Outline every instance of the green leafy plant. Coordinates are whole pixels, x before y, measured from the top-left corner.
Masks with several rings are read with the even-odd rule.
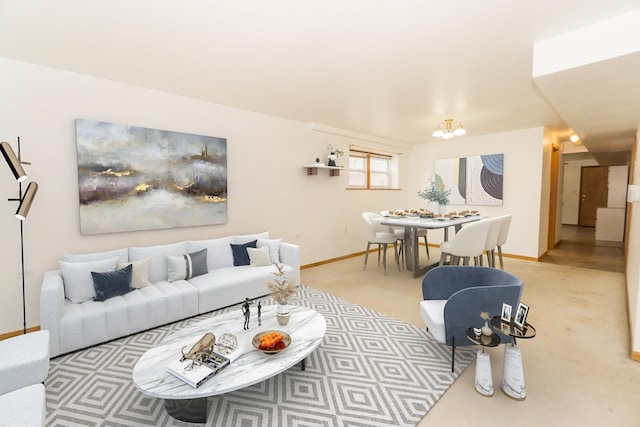
[[[418,196],[422,198],[427,200],[434,201],[441,205],[445,205],[449,204],[449,195],[451,194],[451,190],[445,190],[445,186],[440,177],[437,175],[435,180],[430,180],[430,185],[418,192]]]

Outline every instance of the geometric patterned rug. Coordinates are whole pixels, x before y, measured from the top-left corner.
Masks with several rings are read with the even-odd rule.
[[[307,359],[305,372],[297,365],[268,380],[228,394],[208,398],[209,414],[206,426],[262,427],[277,426],[313,427],[415,426],[476,356],[474,349],[463,347],[456,348],[455,372],[451,373],[451,348],[438,342],[425,330],[303,285],[302,284],[296,304],[309,307],[324,315],[328,325],[324,341]],[[132,368],[142,354],[170,334],[188,325],[229,310],[241,310],[238,305],[177,322],[55,358],[51,360],[49,377],[46,381],[47,426],[191,426],[195,425],[176,420],[167,414],[162,400],[146,396],[137,390],[131,379]],[[273,303],[268,296],[260,300],[267,304]]]

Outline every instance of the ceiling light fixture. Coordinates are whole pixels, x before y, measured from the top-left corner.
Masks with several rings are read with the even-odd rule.
[[[445,119],[442,123],[438,124],[437,129],[433,132],[432,136],[437,138],[441,138],[446,140],[451,139],[457,136],[464,136],[466,133],[465,129],[462,127],[461,123],[452,119]],[[455,129],[451,129],[454,127],[455,125]]]
[[[571,142],[577,145],[579,144],[580,138],[577,134],[573,133],[572,133],[569,138]]]

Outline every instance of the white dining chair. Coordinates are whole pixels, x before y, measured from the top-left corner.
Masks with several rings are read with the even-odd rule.
[[[498,251],[500,267],[504,271],[503,259],[502,246],[506,243],[508,236],[509,231],[512,218],[512,214],[508,214],[501,217],[502,219],[501,225],[496,245]]]
[[[366,212],[362,214],[365,227],[365,236],[367,240],[367,246],[365,254],[364,267],[364,271],[366,269],[370,247],[373,244],[378,245],[378,266],[380,263],[380,251],[383,250],[383,259],[384,273],[386,276],[386,257],[388,245],[393,245],[394,249],[396,263],[400,271],[400,267],[398,249],[398,235],[394,233],[391,227],[382,225],[378,222],[383,217],[376,213],[370,212]]]
[[[440,247],[441,255],[439,265],[443,266],[449,257],[451,265],[457,265],[462,258],[464,265],[469,265],[470,259],[474,258],[475,265],[479,265],[485,246],[490,223],[491,222],[487,219],[469,223],[464,226],[454,235],[452,239],[441,243]]]
[[[490,267],[495,267],[495,251],[502,222],[502,217],[495,217],[487,219],[489,222],[489,229],[488,229],[486,241],[484,249],[487,259],[487,265]],[[483,258],[481,255],[480,260],[480,265],[483,265]]]
[[[399,255],[401,260],[404,252],[404,245],[405,227],[392,227],[395,234],[399,236],[399,239],[403,239],[402,240],[399,250]],[[416,230],[416,237],[419,242],[420,238],[424,238],[425,247],[426,249],[427,259],[431,259],[430,258],[427,236],[428,230],[424,228],[420,228]],[[392,215],[391,211],[381,211],[381,214],[383,217]]]

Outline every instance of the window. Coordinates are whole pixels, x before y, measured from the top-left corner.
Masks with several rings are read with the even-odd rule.
[[[349,154],[349,186],[352,188],[375,189],[385,189],[392,188],[392,167],[393,159],[391,155],[380,154],[356,150],[351,150]]]

